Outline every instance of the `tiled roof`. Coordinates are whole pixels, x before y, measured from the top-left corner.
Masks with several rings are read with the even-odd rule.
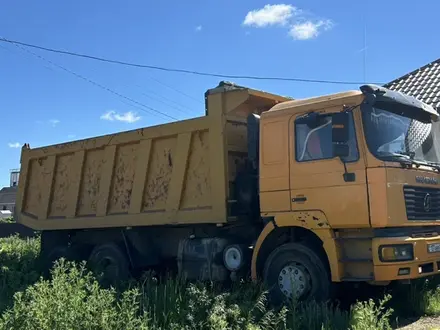
[[[14,204],[16,200],[16,197],[17,187],[6,187],[0,190],[0,205],[3,204]]]
[[[440,59],[437,60],[426,65],[388,83],[384,87],[401,92],[415,97],[420,100],[434,107],[439,111],[440,109]]]

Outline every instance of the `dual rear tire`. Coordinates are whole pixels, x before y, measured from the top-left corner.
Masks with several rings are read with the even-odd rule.
[[[114,243],[109,243],[107,244],[99,245],[94,248],[91,253],[88,262],[89,266],[92,270],[101,286],[108,288],[112,286],[117,287],[129,279],[130,275],[130,265],[124,252]]]
[[[56,261],[61,258],[68,260],[80,261],[86,258],[88,266],[94,274],[100,285],[107,288],[111,286],[116,287],[125,282],[130,278],[130,265],[125,253],[116,243],[105,243],[94,247],[92,251],[87,255],[83,255],[74,247],[70,247],[66,244],[60,244],[49,246],[42,243],[40,255],[40,263],[42,275],[47,278],[50,276],[50,272]]]

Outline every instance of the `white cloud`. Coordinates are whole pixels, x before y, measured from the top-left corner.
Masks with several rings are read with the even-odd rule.
[[[100,117],[102,120],[115,121],[119,121],[128,123],[132,123],[136,122],[142,118],[135,113],[130,111],[122,114],[120,114],[115,111],[108,111]]]
[[[198,25],[195,29],[196,32],[200,32],[202,30],[202,26],[200,25]]]
[[[262,8],[253,10],[248,12],[242,24],[248,26],[263,27],[273,25],[283,25],[287,24],[289,20],[298,10],[294,6],[285,4],[281,4],[271,5],[267,4]]]
[[[67,137],[70,139],[72,139],[76,137],[76,135],[74,134],[69,134]]]
[[[48,121],[50,122],[49,123],[54,127],[60,123],[60,120],[56,119],[52,119]]]
[[[54,127],[60,123],[60,120],[56,119],[51,119],[47,121],[39,120],[37,120],[36,123],[40,125],[44,124],[48,124]]]
[[[21,146],[22,145],[18,142],[14,142],[16,143],[8,143],[8,146],[11,148],[20,148]]]
[[[243,22],[243,25],[261,28],[271,26],[278,26],[290,29],[288,33],[294,40],[306,40],[316,38],[323,31],[329,30],[333,27],[333,23],[331,20],[318,18],[315,16],[291,5],[281,4],[271,5],[267,4],[262,8],[253,10],[248,12]]]
[[[332,26],[332,22],[329,20],[322,20],[315,22],[309,20],[301,23],[292,24],[289,34],[293,39],[298,40],[306,40],[310,39],[315,38],[319,35],[321,31],[330,29]]]

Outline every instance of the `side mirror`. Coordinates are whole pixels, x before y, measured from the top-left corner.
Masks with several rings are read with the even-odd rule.
[[[334,113],[332,116],[332,134],[333,156],[338,157],[342,159],[349,156],[350,151],[348,146],[349,136],[349,126],[350,118],[348,112],[342,112],[338,113]]]
[[[347,143],[349,140],[349,124],[350,120],[349,113],[345,112],[338,112],[340,113],[336,113],[332,114],[332,142],[335,143]]]
[[[354,182],[356,179],[355,173],[348,173],[345,160],[350,154],[350,149],[348,144],[349,138],[350,116],[348,112],[340,112],[332,114],[332,135],[333,157],[339,157],[344,165],[344,171],[343,177],[345,182]]]

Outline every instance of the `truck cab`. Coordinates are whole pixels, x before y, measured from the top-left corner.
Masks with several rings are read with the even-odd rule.
[[[319,295],[327,290],[320,282],[326,283],[326,277],[313,275],[295,256],[303,254],[309,260],[317,260],[295,247],[290,255],[288,245],[304,241],[306,246],[315,253],[332,282],[368,282],[372,284],[385,284],[395,280],[412,279],[437,274],[440,270],[440,189],[439,185],[440,155],[440,133],[437,113],[432,107],[406,95],[377,86],[367,85],[357,90],[321,97],[282,102],[260,116],[259,176],[261,216],[267,223],[256,244],[253,261],[253,276],[260,274],[272,285],[274,295],[290,297],[312,291]],[[289,285],[288,274],[294,277],[296,284]]]

